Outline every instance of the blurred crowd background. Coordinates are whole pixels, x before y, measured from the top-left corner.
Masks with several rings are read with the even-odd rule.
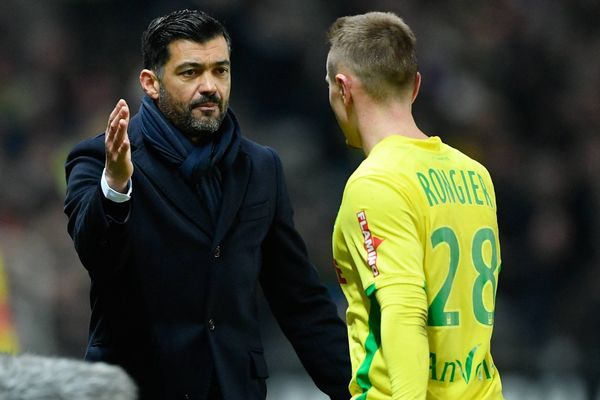
[[[422,88],[414,107],[417,122],[427,134],[436,135],[486,165],[495,181],[501,237],[502,267],[497,296],[495,334],[492,351],[503,379],[507,399],[600,399],[600,213],[600,2],[593,0],[404,1],[398,0],[209,0],[203,1],[3,0],[0,11],[0,261],[7,282],[0,277],[0,342],[24,352],[80,358],[84,351],[89,313],[88,280],[66,232],[66,218],[62,211],[65,188],[63,165],[67,151],[80,140],[103,132],[110,111],[119,98],[125,98],[133,111],[138,109],[142,93],[137,79],[141,67],[140,36],[152,18],[179,8],[201,8],[224,22],[233,39],[233,82],[231,103],[246,136],[276,149],[282,157],[299,230],[307,243],[311,257],[343,313],[346,306],[331,265],[330,235],[345,181],[364,156],[359,152],[347,149],[328,105],[325,79],[326,30],[336,17],[373,10],[394,11],[405,19],[417,36]],[[269,399],[321,399],[264,306],[265,348],[271,372]]]

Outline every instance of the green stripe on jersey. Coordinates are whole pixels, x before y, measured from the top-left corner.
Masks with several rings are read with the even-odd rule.
[[[369,332],[365,344],[366,355],[361,365],[357,371],[357,383],[363,392],[356,400],[366,400],[368,391],[372,386],[369,376],[369,371],[375,354],[379,349],[381,345],[381,334],[380,330],[381,324],[381,311],[375,295],[376,289],[375,284],[371,284],[365,291],[366,295],[370,300],[370,308],[368,326],[369,324]]]

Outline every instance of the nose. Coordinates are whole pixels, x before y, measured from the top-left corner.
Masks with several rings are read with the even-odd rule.
[[[203,93],[212,93],[216,92],[216,85],[214,79],[210,74],[206,73],[199,78],[198,92]]]

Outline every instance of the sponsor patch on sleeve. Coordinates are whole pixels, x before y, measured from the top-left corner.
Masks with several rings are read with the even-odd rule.
[[[356,214],[358,219],[359,224],[363,237],[364,245],[367,255],[367,262],[372,272],[374,277],[378,276],[380,273],[377,266],[377,249],[383,240],[373,236],[369,228],[366,214],[363,209]]]

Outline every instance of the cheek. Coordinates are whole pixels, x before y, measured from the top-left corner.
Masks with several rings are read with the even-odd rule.
[[[332,108],[334,107],[335,94],[334,93],[330,88],[328,92],[329,103]]]
[[[338,120],[338,121],[342,122],[346,120],[346,115],[344,107],[342,102],[339,98],[339,97],[334,96],[331,100],[331,107],[336,116]]]
[[[224,99],[228,99],[230,95],[231,89],[231,82],[229,81],[225,81],[227,82],[223,82],[220,86],[220,90],[219,90]]]
[[[187,106],[194,98],[195,93],[194,88],[190,85],[181,84],[179,85],[175,85],[171,86],[169,93],[172,101],[179,106]]]

